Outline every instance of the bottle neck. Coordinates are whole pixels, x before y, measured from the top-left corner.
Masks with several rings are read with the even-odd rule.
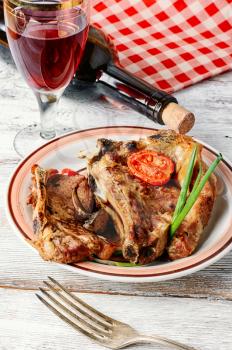
[[[145,115],[152,120],[161,124],[164,124],[162,117],[162,113],[164,109],[168,104],[172,102],[177,103],[176,98],[135,77],[128,72],[123,69],[116,66],[111,63],[106,66],[106,67],[99,78],[98,81],[108,93],[111,92],[115,98],[128,105],[139,112]]]

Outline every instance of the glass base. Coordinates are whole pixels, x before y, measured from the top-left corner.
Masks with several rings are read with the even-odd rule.
[[[19,131],[16,135],[14,139],[14,148],[17,154],[22,158],[29,154],[34,150],[46,143],[50,141],[53,138],[45,138],[41,137],[41,129],[39,124],[33,124]],[[62,127],[57,130],[56,131],[56,135],[55,137],[63,135],[70,132],[74,131],[74,129],[72,128],[68,128]]]

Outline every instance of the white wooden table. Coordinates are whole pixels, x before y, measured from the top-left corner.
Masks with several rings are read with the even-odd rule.
[[[111,316],[127,322],[149,333],[157,333],[192,345],[201,350],[231,350],[232,346],[232,253],[224,257],[221,261],[202,271],[187,277],[162,283],[129,284],[113,283],[84,277],[67,271],[58,266],[43,261],[15,236],[5,217],[4,206],[4,198],[9,175],[17,164],[19,159],[12,146],[15,134],[20,128],[38,120],[38,111],[35,99],[15,68],[8,49],[0,48],[0,175],[1,182],[0,191],[1,198],[0,207],[0,350],[59,349],[65,350],[76,349],[84,350],[101,349],[83,336],[77,333],[48,311],[34,296],[42,282],[49,275],[59,280],[85,300]],[[227,73],[189,88],[176,94],[179,102],[196,113],[197,121],[191,134],[210,144],[232,160],[232,73]],[[95,93],[88,94],[88,99],[84,93],[79,93],[75,87],[70,87],[61,101],[59,117],[63,120],[71,116],[71,122],[82,128],[112,124],[120,125],[135,124],[154,127],[153,123],[126,108],[117,110],[106,103],[102,103]],[[146,349],[159,348],[146,345],[130,349]]]

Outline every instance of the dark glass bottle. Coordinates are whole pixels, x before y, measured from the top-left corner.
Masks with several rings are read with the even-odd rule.
[[[110,95],[115,99],[123,103],[128,105],[133,109],[148,117],[150,119],[161,124],[165,124],[170,128],[175,129],[182,133],[186,133],[192,128],[195,119],[193,114],[179,105],[176,98],[170,94],[158,89],[142,80],[132,75],[124,69],[120,68],[117,57],[117,53],[111,43],[99,29],[91,27],[89,33],[87,44],[75,79],[91,82],[97,82],[99,86],[106,95]],[[7,45],[2,7],[3,2],[0,0],[0,43]]]

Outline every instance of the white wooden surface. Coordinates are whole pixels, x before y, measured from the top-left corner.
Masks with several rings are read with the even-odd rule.
[[[0,349],[24,350],[35,349],[51,350],[56,349],[67,350],[77,348],[83,350],[100,349],[83,336],[76,333],[53,315],[37,301],[34,294],[48,274],[57,278],[73,291],[80,293],[81,297],[103,311],[116,318],[127,322],[148,333],[155,333],[185,342],[203,350],[230,350],[232,346],[231,322],[232,318],[231,304],[232,298],[232,252],[216,264],[189,277],[157,284],[125,284],[105,282],[88,278],[66,271],[59,266],[44,262],[22,242],[15,237],[6,219],[4,209],[4,197],[9,176],[19,159],[12,146],[15,133],[23,127],[38,120],[38,109],[32,93],[27,87],[16,70],[8,50],[0,47],[0,218]],[[175,94],[180,102],[196,114],[197,122],[191,134],[208,143],[222,152],[232,160],[232,73],[226,73]],[[93,89],[86,95],[86,91],[78,92],[74,85],[68,88],[61,101],[59,116],[61,122],[81,128],[107,125],[134,125],[155,126],[152,122],[125,108],[118,110],[100,100],[98,93]],[[156,347],[146,346],[138,346],[131,349],[150,349]]]

